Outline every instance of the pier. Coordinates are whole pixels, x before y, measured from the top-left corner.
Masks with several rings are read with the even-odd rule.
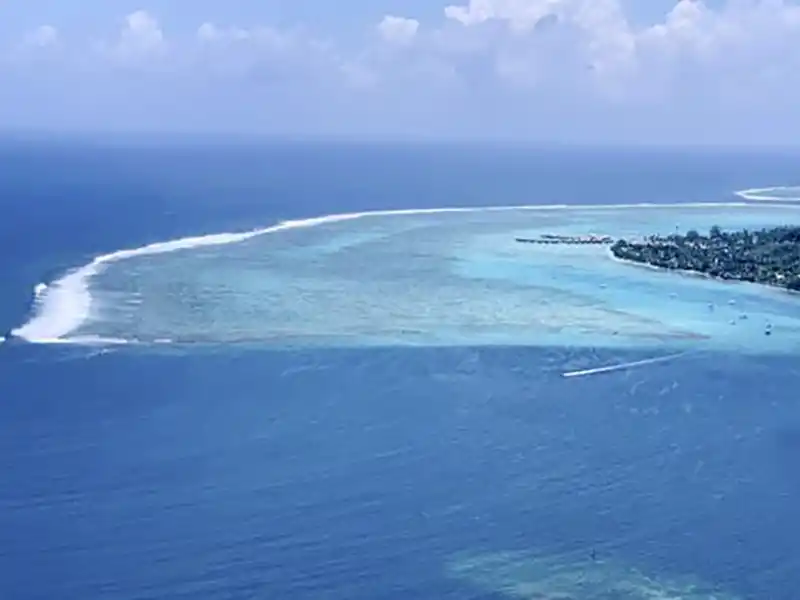
[[[582,245],[586,244],[601,245],[609,245],[614,243],[614,239],[609,236],[601,236],[592,234],[583,236],[569,236],[548,234],[544,234],[536,238],[515,238],[515,242],[534,244],[557,244]]]

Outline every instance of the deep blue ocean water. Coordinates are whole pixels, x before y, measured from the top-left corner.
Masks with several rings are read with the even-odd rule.
[[[572,552],[640,570],[655,580],[692,577],[742,598],[794,599],[800,586],[800,471],[800,410],[795,391],[800,380],[797,357],[751,357],[706,353],[692,360],[571,381],[560,376],[565,364],[619,360],[620,351],[525,348],[401,348],[281,350],[252,347],[126,348],[104,352],[89,348],[16,344],[0,344],[0,599],[265,598],[419,599],[507,597],[487,583],[453,576],[454,561],[512,551],[552,557]],[[735,189],[797,183],[799,154],[781,153],[318,144],[172,143],[98,145],[86,140],[0,144],[0,330],[7,331],[27,320],[33,287],[101,253],[181,236],[246,229],[283,219],[365,209],[535,203],[672,202],[730,200]]]

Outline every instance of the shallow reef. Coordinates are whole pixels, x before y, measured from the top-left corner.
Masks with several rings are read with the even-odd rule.
[[[651,573],[647,574],[631,565],[610,559],[593,559],[589,556],[569,554],[542,554],[518,552],[499,552],[455,557],[446,567],[448,575],[485,591],[521,600],[738,600],[736,596],[708,583],[692,577]]]

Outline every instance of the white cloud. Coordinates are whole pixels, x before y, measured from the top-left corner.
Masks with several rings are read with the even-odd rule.
[[[195,37],[201,51],[200,62],[206,66],[211,66],[219,71],[230,70],[243,75],[256,69],[282,70],[286,74],[292,71],[298,74],[324,65],[328,66],[329,74],[335,69],[339,58],[335,47],[311,36],[299,29],[281,30],[267,26],[255,26],[248,28],[233,26],[224,27],[208,22],[203,24],[197,29]]]
[[[141,10],[130,14],[126,18],[126,24],[121,33],[120,40],[121,45],[136,51],[147,52],[151,52],[160,48],[164,43],[164,34],[158,20],[145,11]]]
[[[220,31],[218,27],[212,23],[206,22],[199,27],[197,31],[197,38],[203,42],[214,42],[223,37],[224,33]]]
[[[57,29],[50,25],[42,25],[25,35],[23,39],[23,45],[27,47],[44,48],[56,46],[59,42],[59,33]]]
[[[701,0],[680,0],[662,18],[645,26],[629,21],[621,0],[467,0],[445,7],[442,21],[423,24],[410,16],[386,15],[375,27],[387,50],[372,42],[349,53],[300,29],[281,29],[260,25],[223,26],[210,22],[199,24],[192,38],[168,37],[157,18],[144,9],[129,13],[116,37],[94,47],[113,64],[159,64],[176,70],[208,66],[245,75],[261,65],[339,79],[363,89],[392,79],[403,81],[410,72],[435,79],[443,73],[485,85],[504,85],[556,94],[580,90],[596,101],[668,101],[671,96],[683,94],[688,83],[730,89],[737,79],[755,81],[757,73],[770,73],[771,80],[800,81],[800,48],[795,41],[800,33],[800,6],[780,0],[732,0],[721,8],[711,9]],[[22,46],[35,48],[59,46],[60,33],[53,25],[45,25],[24,36]],[[390,46],[404,46],[403,52],[393,52]],[[79,46],[71,45],[73,54],[80,54]]]
[[[633,24],[627,17],[620,0],[470,0],[462,5],[451,5],[444,9],[445,22],[450,24],[448,37],[454,48],[462,48],[457,29],[461,30],[461,38],[471,38],[484,57],[495,61],[495,73],[513,84],[542,89],[550,85],[554,92],[563,92],[563,83],[567,80],[578,86],[586,82],[604,100],[668,100],[670,96],[684,95],[685,87],[694,84],[708,88],[714,82],[728,91],[735,81],[753,80],[758,73],[780,71],[785,79],[800,84],[800,70],[794,67],[800,58],[800,47],[796,42],[800,33],[800,6],[779,0],[732,0],[721,8],[711,9],[700,0],[681,0],[657,22],[645,26]],[[477,32],[483,32],[484,45],[475,43]]]
[[[501,42],[513,38],[525,37],[529,42],[536,43],[535,39],[553,29],[561,30],[563,36],[570,45],[580,44],[584,53],[587,66],[603,68],[630,60],[635,48],[635,36],[630,27],[618,0],[472,0],[469,4],[462,6],[453,5],[444,9],[446,18],[469,28],[488,24],[492,21],[506,23],[510,35],[502,37]],[[550,58],[554,62],[559,59],[554,56]]]
[[[445,16],[466,26],[474,26],[492,20],[507,21],[514,29],[523,30],[534,26],[543,18],[553,14],[557,15],[565,9],[569,2],[562,0],[470,0],[468,5],[452,5],[445,8]]]
[[[298,30],[289,30],[283,31],[276,28],[265,26],[255,26],[251,28],[244,28],[235,26],[221,27],[207,21],[196,30],[196,38],[202,44],[208,47],[215,47],[222,50],[229,50],[237,45],[247,48],[262,55],[269,53],[301,53],[305,50],[310,50],[316,42]]]
[[[165,34],[158,20],[145,10],[138,10],[125,16],[124,24],[120,31],[116,40],[110,43],[101,43],[97,46],[100,51],[115,60],[125,63],[141,63],[157,57],[163,56],[167,48],[167,42]]]
[[[208,43],[223,42],[247,41],[253,39],[254,35],[253,31],[236,27],[221,28],[212,23],[206,22],[199,27],[197,31],[197,38],[202,42]]]
[[[378,30],[383,39],[392,43],[406,44],[412,42],[419,30],[420,24],[416,19],[401,17],[390,15],[386,15],[378,25]]]
[[[159,84],[171,89],[187,82],[217,85],[215,78],[224,76],[230,95],[291,87],[312,106],[325,104],[329,95],[341,94],[354,113],[371,102],[401,107],[413,101],[421,107],[458,104],[467,112],[480,101],[511,120],[513,111],[504,106],[514,104],[519,118],[537,119],[543,105],[554,114],[570,109],[585,114],[626,114],[626,110],[659,111],[663,118],[689,122],[689,114],[740,110],[740,114],[768,114],[775,106],[795,107],[800,98],[800,6],[787,0],[730,0],[722,7],[699,0],[678,0],[670,10],[646,24],[633,21],[624,10],[625,0],[462,0],[452,0],[438,20],[421,22],[412,15],[388,15],[367,30],[362,45],[351,39],[336,44],[302,28],[287,29],[247,23],[232,26],[200,22],[191,34],[168,34],[156,17],[143,9],[127,15],[120,30],[95,47],[70,37],[67,45],[54,25],[45,25],[20,37],[8,56],[34,75],[37,69],[26,65],[46,65],[51,70],[64,69],[66,81],[72,65],[83,73],[96,73],[98,63],[111,72],[119,66],[148,65],[171,74]]]

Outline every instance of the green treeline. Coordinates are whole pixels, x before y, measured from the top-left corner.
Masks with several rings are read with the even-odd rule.
[[[612,254],[617,258],[674,270],[694,271],[722,279],[753,282],[800,291],[800,227],[786,226],[755,231],[724,231],[714,225],[706,236],[692,229],[684,235],[650,236],[640,241],[617,240],[610,246]]]

